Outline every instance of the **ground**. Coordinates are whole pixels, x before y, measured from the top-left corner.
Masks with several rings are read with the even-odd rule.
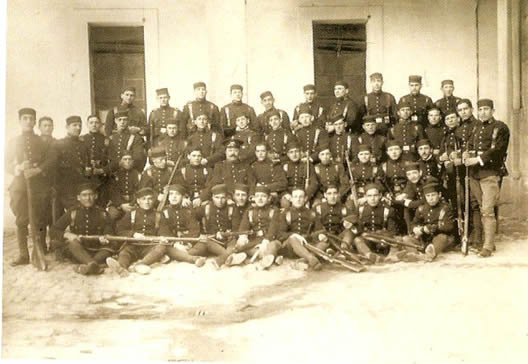
[[[99,277],[84,277],[73,273],[71,265],[50,262],[50,272],[38,272],[31,266],[12,268],[6,263],[16,255],[15,235],[8,229],[4,236],[2,357],[7,358],[42,359],[147,359],[176,361],[283,362],[316,362],[351,361],[365,363],[515,363],[528,359],[528,243],[528,223],[521,219],[502,219],[497,254],[485,260],[474,255],[464,257],[457,251],[450,252],[432,263],[402,263],[369,267],[367,271],[359,274],[327,266],[320,272],[306,272],[293,269],[288,262],[269,271],[258,271],[251,265],[214,271],[212,267],[199,268],[181,262],[156,267],[149,276],[132,275],[123,279],[109,272]]]

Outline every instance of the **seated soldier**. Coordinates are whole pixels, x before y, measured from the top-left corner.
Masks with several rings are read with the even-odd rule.
[[[281,197],[281,208],[285,208],[291,206],[291,194],[293,190],[297,188],[304,189],[306,193],[306,201],[309,202],[311,200],[318,188],[317,179],[314,175],[313,165],[308,161],[310,160],[301,161],[301,151],[299,143],[293,140],[288,143],[287,150],[287,154],[289,161],[283,165],[287,180],[287,189]]]
[[[275,100],[273,94],[269,91],[264,91],[260,96],[262,105],[264,106],[265,110],[264,112],[257,116],[258,126],[258,132],[263,135],[270,132],[270,127],[268,123],[269,115],[275,112],[279,117],[281,128],[285,130],[290,130],[290,120],[288,114],[283,110],[275,108],[274,104]]]
[[[436,156],[434,156],[431,144],[428,139],[422,139],[417,142],[417,149],[419,158],[418,162],[424,179],[430,176],[440,179],[441,177],[441,167]]]
[[[161,219],[161,215],[154,209],[154,205],[156,193],[152,188],[146,187],[136,191],[137,208],[127,213],[117,224],[117,231],[118,235],[140,239],[146,236],[157,236],[160,229],[160,223],[166,222]],[[124,277],[128,274],[127,269],[142,274],[148,274],[150,271],[150,265],[160,261],[165,254],[167,242],[160,240],[160,244],[152,245],[136,245],[126,242],[126,246],[120,250],[117,261],[111,257],[106,259],[107,265],[115,272]]]
[[[269,126],[268,132],[263,136],[269,147],[268,153],[271,160],[276,164],[287,161],[286,150],[287,145],[290,140],[295,140],[296,138],[289,130],[282,127],[279,111],[275,110],[267,113],[267,118]]]
[[[343,233],[344,229],[342,222],[344,218],[353,212],[349,209],[341,202],[337,186],[329,184],[324,192],[324,198],[321,204],[316,206],[315,210],[326,232],[342,238],[341,234]]]
[[[50,233],[52,240],[52,244],[57,247],[62,245],[61,241],[66,240],[66,246],[68,251],[80,265],[75,267],[75,272],[85,275],[95,275],[103,273],[104,269],[103,266],[105,259],[115,253],[114,247],[109,245],[108,241],[103,235],[113,233],[111,221],[106,212],[101,208],[95,205],[96,195],[94,186],[88,183],[79,185],[77,193],[77,200],[80,206],[74,207],[66,212],[52,227]],[[81,241],[79,235],[100,235],[99,240],[87,240]],[[69,227],[69,231],[65,230]]]
[[[239,224],[245,212],[250,206],[249,192],[249,188],[246,184],[236,183],[232,188],[227,191],[232,190],[231,196],[232,198],[228,200],[227,204],[233,207],[233,217],[232,230],[233,232],[238,230]]]
[[[142,173],[139,188],[143,188],[148,187],[154,190],[157,201],[154,206],[156,206],[160,203],[164,203],[163,199],[165,198],[164,192],[169,182],[171,176],[172,168],[167,167],[167,158],[165,149],[161,147],[155,147],[151,149],[149,154],[153,164],[145,169]]]
[[[353,137],[351,133],[345,130],[345,123],[342,115],[338,115],[329,121],[333,123],[334,129],[334,133],[330,136],[329,141],[329,147],[334,161],[340,163],[344,163],[346,155],[351,149],[355,149],[357,142],[357,138]]]
[[[184,199],[183,204],[185,206],[191,206],[194,208],[199,207],[203,202],[200,197],[201,194],[209,183],[212,175],[211,169],[201,164],[202,156],[202,152],[200,146],[192,146],[188,148],[188,154],[187,156],[189,163],[178,171],[175,177],[175,181],[179,184],[181,184],[189,194],[189,197]]]
[[[194,132],[187,138],[189,147],[197,147],[201,148],[202,156],[201,165],[213,168],[216,163],[224,159],[224,151],[222,147],[223,136],[219,132],[211,130],[210,121],[206,112],[202,111],[196,113],[193,123],[196,128]]]
[[[300,146],[303,155],[302,156],[303,160],[309,158],[312,163],[317,163],[318,161],[317,151],[321,145],[328,144],[328,136],[327,131],[314,124],[314,117],[310,108],[304,104],[299,107],[299,122],[302,128],[296,131],[295,134]]]
[[[249,128],[249,115],[248,111],[240,110],[233,116],[236,126],[233,137],[241,141],[240,152],[239,157],[240,161],[250,164],[255,161],[255,151],[254,146],[261,140],[261,136],[255,131]]]
[[[287,189],[287,179],[281,164],[275,163],[268,158],[268,145],[264,142],[258,142],[255,146],[256,161],[252,163],[251,167],[256,178],[256,185],[259,186],[265,185],[271,192],[272,195],[271,199],[277,201],[279,196]]]
[[[430,140],[433,150],[433,154],[436,158],[440,153],[440,149],[441,143],[443,138],[446,133],[446,127],[442,120],[442,116],[440,110],[437,106],[433,106],[429,108],[427,116],[428,118],[428,124],[424,130],[424,134],[426,138]]]
[[[315,206],[320,203],[327,188],[332,185],[338,188],[338,197],[340,201],[346,200],[346,194],[349,189],[349,181],[347,177],[342,163],[334,162],[329,148],[325,145],[320,148],[318,155],[320,162],[314,166],[315,175],[318,183],[318,191],[314,199],[313,204]]]
[[[404,207],[404,217],[407,227],[408,234],[411,234],[411,224],[416,209],[425,201],[423,197],[422,188],[424,183],[418,163],[414,162],[408,162],[405,167],[406,175],[408,180],[403,191],[395,196],[393,203],[405,206]]]
[[[423,131],[422,126],[418,123],[418,119],[414,120],[411,119],[411,105],[406,101],[399,101],[398,108],[399,121],[389,131],[387,135],[389,139],[397,140],[402,147],[403,152],[402,159],[409,161],[414,161],[417,159],[416,148],[416,142],[423,137]]]
[[[140,174],[137,170],[133,168],[134,161],[130,152],[124,152],[119,163],[119,169],[112,173],[109,184],[110,198],[109,206],[107,208],[110,218],[114,221],[121,219],[125,213],[132,211],[135,200],[134,196],[136,191],[139,187],[140,178]]]
[[[182,185],[174,184],[169,187],[169,192],[168,196],[169,206],[164,209],[162,214],[163,224],[160,224],[160,236],[166,236],[181,237],[198,238],[200,234],[200,225],[193,215],[191,210],[182,206],[182,200],[186,194],[186,190]],[[191,255],[187,252],[190,248],[190,244],[177,242],[172,246],[167,247],[166,254],[172,259],[178,261],[192,263],[199,267],[203,266],[205,262],[205,257]]]
[[[178,121],[173,119],[166,120],[166,136],[160,136],[157,140],[157,144],[155,145],[165,149],[167,157],[167,164],[170,166],[174,166],[179,157],[184,155],[185,150],[187,146],[187,140],[178,129]],[[179,163],[183,164],[182,162]]]
[[[407,227],[404,221],[404,206],[400,203],[394,203],[394,200],[397,195],[401,194],[407,182],[405,167],[406,161],[401,160],[402,149],[396,140],[388,140],[386,144],[388,159],[381,166],[385,176],[385,183],[384,185],[387,189],[385,200],[394,208],[398,234],[407,234]]]
[[[384,179],[383,170],[371,161],[371,150],[369,145],[361,145],[358,147],[357,162],[353,162],[351,165],[351,171],[356,189],[359,205],[363,205],[366,201],[364,187],[370,183],[379,183]]]
[[[378,115],[365,115],[363,118],[362,129],[363,127],[364,132],[356,138],[359,143],[355,144],[356,148],[360,145],[369,145],[371,150],[371,162],[375,164],[379,164],[384,158],[384,153],[386,138],[385,136],[380,134],[377,130],[378,125],[375,120],[382,117]],[[354,154],[357,155],[357,148],[356,151]]]

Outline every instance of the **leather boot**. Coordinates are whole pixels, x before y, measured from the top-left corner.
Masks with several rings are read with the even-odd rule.
[[[484,240],[483,249],[490,250],[488,251],[493,251],[495,246],[494,243],[495,236],[496,232],[496,220],[494,216],[483,216],[482,218],[482,222],[484,233]]]
[[[471,245],[478,248],[482,245],[482,228],[483,230],[480,209],[475,209],[477,210],[473,210],[471,215],[472,219],[472,230],[469,239],[470,246]]]
[[[95,261],[91,255],[86,251],[80,242],[81,241],[74,240],[76,241],[70,241],[68,244],[68,249],[73,257],[80,263],[83,264],[87,264],[91,263]]]
[[[50,251],[47,246],[46,239],[47,234],[46,233],[46,228],[44,227],[43,229],[42,227],[39,233],[39,241],[42,247],[44,254],[48,254]]]
[[[30,262],[29,258],[29,254],[27,242],[28,234],[28,227],[17,227],[17,239],[19,251],[19,255],[18,258],[10,263],[11,266],[26,265]]]
[[[145,257],[138,261],[137,264],[150,265],[157,262],[165,255],[166,251],[166,247],[161,245],[152,248],[145,256]]]

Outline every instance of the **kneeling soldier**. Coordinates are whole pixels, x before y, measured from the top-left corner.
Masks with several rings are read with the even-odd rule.
[[[154,209],[155,193],[152,188],[147,187],[141,189],[136,192],[137,203],[139,207],[127,213],[117,224],[117,231],[120,236],[131,237],[138,239],[144,238],[146,236],[157,236],[160,229],[161,215]],[[159,261],[164,255],[166,250],[166,246],[162,244],[156,245],[139,245],[127,244],[120,252],[117,260],[110,257],[106,260],[108,266],[114,271],[122,276],[127,275],[127,269],[136,261],[135,265],[129,269],[142,274],[148,274],[150,271],[150,265]],[[160,244],[165,242],[160,240]]]
[[[66,240],[66,244],[67,249],[74,259],[80,263],[75,269],[76,272],[84,275],[95,274],[101,274],[105,270],[102,266],[107,258],[112,255],[115,251],[112,247],[108,246],[109,242],[103,236],[103,235],[112,233],[112,222],[105,210],[95,205],[96,195],[95,189],[93,185],[87,183],[81,184],[78,188],[77,195],[78,207],[74,207],[66,212],[52,227],[50,233],[52,237],[54,245],[58,246],[62,245],[61,241]],[[99,241],[81,241],[79,235],[101,235]],[[65,230],[69,227],[69,231]]]

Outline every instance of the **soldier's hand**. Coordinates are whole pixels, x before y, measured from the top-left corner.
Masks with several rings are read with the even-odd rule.
[[[39,168],[29,168],[24,170],[24,174],[25,178],[31,178],[41,173],[41,169]]]
[[[14,171],[16,176],[21,176],[19,175],[23,174],[24,170],[23,166],[21,165],[16,165]]]
[[[348,230],[352,228],[353,226],[354,225],[350,222],[346,220],[344,220],[343,223],[344,228]]]
[[[423,231],[421,230],[424,229],[420,226],[418,226],[413,228],[413,232],[417,237],[418,235],[418,237],[422,235]]]
[[[102,245],[106,245],[110,243],[110,242],[105,236],[101,236],[99,237],[99,241]]]
[[[130,126],[128,127],[129,131],[133,134],[136,134],[140,132],[142,130],[138,127],[134,126]]]
[[[462,157],[463,161],[464,161],[469,158],[470,158],[470,153],[466,151],[462,153]]]
[[[328,133],[330,133],[334,131],[335,130],[335,126],[331,123],[326,123],[325,128]]]
[[[444,153],[440,155],[439,159],[441,162],[445,162],[449,160],[449,158],[446,152],[444,152]]]
[[[201,165],[205,166],[206,165],[208,164],[208,160],[206,158],[202,158],[201,161]]]
[[[182,201],[182,206],[185,207],[190,207],[192,204],[191,200],[188,198],[184,198]]]
[[[216,239],[219,240],[223,240],[224,238],[224,234],[221,232],[217,232],[215,235]]]
[[[165,195],[163,194],[158,194],[157,200],[160,202],[162,202],[164,199]]]
[[[92,175],[92,168],[90,167],[85,167],[85,175],[89,177],[90,176]]]
[[[171,160],[167,160],[167,164],[169,167],[173,167],[175,166],[175,162]]]
[[[359,205],[363,205],[365,204],[367,200],[366,197],[363,197],[358,199],[358,203]]]
[[[168,245],[169,243],[169,241],[165,238],[161,238],[159,242],[164,245]]]
[[[75,241],[76,241],[80,240],[78,235],[70,232],[65,232],[64,235],[63,235],[66,240],[70,242]]]
[[[464,164],[469,167],[475,165],[479,163],[479,159],[476,157],[472,157],[474,158],[469,158],[465,159],[465,163]]]
[[[247,235],[240,235],[237,240],[236,245],[239,248],[241,248],[248,244],[249,241]]]
[[[208,242],[207,241],[207,236],[204,234],[200,234],[199,238],[199,242],[204,243]]]
[[[400,194],[398,194],[395,198],[396,201],[401,201],[405,200],[406,196],[407,198],[406,194],[402,193]]]
[[[319,241],[324,242],[328,240],[327,236],[326,235],[321,233],[322,234],[318,234],[318,237]]]
[[[31,164],[30,162],[26,160],[27,161],[22,162],[19,166],[21,167],[21,170],[25,170],[31,168]]]
[[[460,158],[455,158],[453,161],[453,162],[455,166],[459,166],[462,165],[462,159]]]
[[[192,206],[195,208],[199,207],[201,204],[201,200],[200,198],[196,198],[192,200]]]
[[[94,170],[94,174],[97,175],[103,175],[104,173],[104,169],[99,168],[95,168]]]
[[[140,239],[145,238],[145,235],[141,233],[134,233],[133,236],[133,238]]]
[[[123,203],[125,204],[121,204],[121,208],[124,212],[128,212],[132,211],[132,206],[128,203]]]
[[[438,149],[433,149],[433,155],[435,155],[436,156],[440,154],[440,150]]]

